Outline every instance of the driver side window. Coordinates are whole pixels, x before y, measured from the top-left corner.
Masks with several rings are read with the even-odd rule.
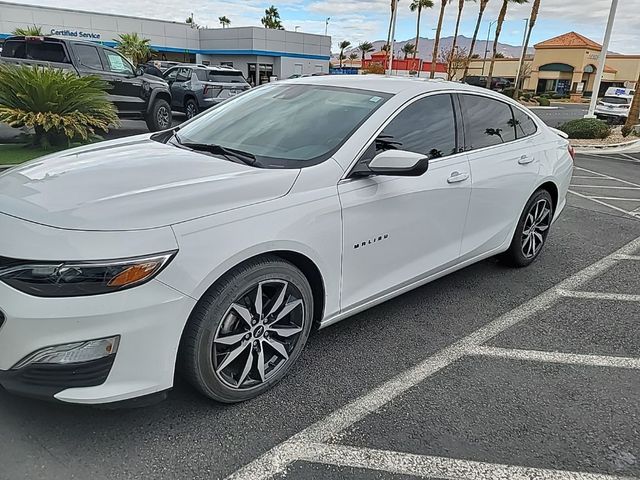
[[[452,99],[450,94],[441,94],[427,97],[417,100],[402,110],[384,129],[365,153],[363,160],[368,162],[376,155],[385,150],[403,150],[423,154],[431,159],[444,157],[456,153],[456,127]]]
[[[167,82],[175,81],[178,71],[178,69],[173,69],[165,73],[164,78]]]

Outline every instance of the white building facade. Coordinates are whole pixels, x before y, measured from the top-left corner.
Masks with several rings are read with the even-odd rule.
[[[36,25],[47,35],[87,40],[113,47],[119,34],[136,32],[144,38],[148,38],[155,53],[154,58],[181,62],[230,65],[238,69],[255,84],[263,83],[272,77],[285,78],[295,74],[328,73],[331,44],[329,36],[252,27],[205,29],[195,29],[184,23],[56,8],[16,4],[0,1],[0,43],[16,29]]]

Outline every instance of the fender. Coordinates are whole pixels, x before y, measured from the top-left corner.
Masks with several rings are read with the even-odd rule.
[[[146,113],[149,114],[157,96],[160,94],[167,95],[169,104],[171,105],[172,96],[170,91],[168,87],[158,86],[159,87],[154,87],[151,91],[149,99],[147,105],[146,109]]]

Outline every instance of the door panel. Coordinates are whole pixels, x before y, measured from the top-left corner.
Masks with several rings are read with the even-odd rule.
[[[105,57],[103,61],[108,79],[113,86],[112,90],[109,93],[113,101],[120,112],[139,112],[145,109],[145,100],[143,100],[142,89],[143,80],[135,75],[135,71],[133,67],[124,57],[117,53],[109,50],[104,50],[103,53]]]
[[[342,308],[349,308],[423,277],[456,261],[459,255],[471,187],[470,171],[466,154],[458,152],[456,121],[454,116],[452,98],[448,93],[423,97],[405,105],[377,136],[353,170],[353,175],[368,175],[368,162],[382,150],[403,150],[422,154],[430,159],[429,169],[419,177],[372,176],[355,176],[339,182],[338,189],[343,211],[343,265]]]
[[[513,120],[511,107],[506,103],[485,97],[460,95],[464,120],[464,128],[472,179],[472,188],[471,197],[461,252],[464,258],[470,258],[497,248],[507,240],[527,200],[530,196],[537,181],[543,147],[536,145],[535,137],[517,139],[517,136],[530,135],[532,122],[526,124],[523,118]]]

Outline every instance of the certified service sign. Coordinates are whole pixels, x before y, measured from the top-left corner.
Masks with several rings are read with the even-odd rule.
[[[50,34],[54,36],[61,36],[81,38],[93,40],[99,40],[101,37],[101,35],[96,33],[91,32],[87,32],[76,30],[63,30],[51,29]]]

